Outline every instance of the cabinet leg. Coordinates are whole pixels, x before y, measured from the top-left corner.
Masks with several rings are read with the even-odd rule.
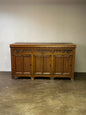
[[[75,78],[71,78],[72,82],[74,79]]]
[[[32,78],[31,76],[31,80],[34,80],[33,76]]]
[[[53,76],[52,78],[51,76],[51,80],[54,80]]]
[[[71,80],[74,80],[74,73],[71,77]]]

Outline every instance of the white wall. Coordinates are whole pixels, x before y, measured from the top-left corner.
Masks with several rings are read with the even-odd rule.
[[[4,5],[0,4],[0,71],[9,71],[11,70],[10,57],[10,51],[9,44],[15,42],[72,42],[76,44],[77,46],[76,52],[76,56],[75,71],[78,72],[86,72],[86,5],[75,4],[56,4],[58,5],[52,4],[54,5],[49,4],[45,5],[45,4],[21,4],[7,4],[9,5],[5,4]]]

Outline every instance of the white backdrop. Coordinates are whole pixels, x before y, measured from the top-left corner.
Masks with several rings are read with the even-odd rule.
[[[58,5],[52,4],[54,5],[49,4],[45,5],[45,4],[8,4],[0,4],[0,71],[10,71],[11,69],[10,55],[10,51],[9,44],[15,42],[72,42],[76,44],[77,46],[76,52],[76,56],[75,71],[78,72],[86,72],[86,5],[75,4],[56,4]]]

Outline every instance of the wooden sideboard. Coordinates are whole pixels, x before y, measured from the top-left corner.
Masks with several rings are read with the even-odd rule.
[[[10,44],[11,52],[11,62],[12,78],[19,77],[31,77],[33,79],[35,77],[50,77],[52,79],[56,77],[67,77],[71,79],[74,79],[74,69],[75,55],[75,51],[76,45],[71,43],[12,43],[14,44]]]

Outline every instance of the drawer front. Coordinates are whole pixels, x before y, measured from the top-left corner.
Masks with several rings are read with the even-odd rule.
[[[72,56],[73,52],[73,48],[54,48],[54,53],[64,55],[66,55],[69,54],[67,55],[71,54]]]
[[[51,53],[52,52],[52,48],[34,48],[33,51],[35,53]]]
[[[14,54],[20,54],[23,53],[21,54],[31,53],[32,49],[30,48],[14,48],[13,51]]]

